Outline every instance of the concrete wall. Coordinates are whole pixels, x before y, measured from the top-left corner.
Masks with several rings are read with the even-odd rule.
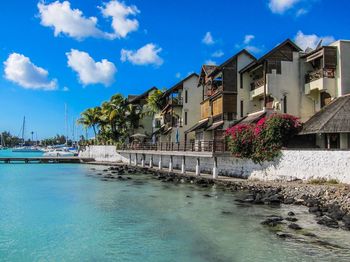
[[[266,180],[274,180],[289,181],[297,179],[306,180],[320,178],[331,179],[335,179],[340,182],[350,184],[350,151],[303,150],[283,150],[281,156],[273,162],[267,162],[262,165],[256,164],[249,160],[243,160],[228,156],[218,157],[218,167],[219,175],[233,176],[251,179]],[[97,161],[105,161],[110,162],[121,161],[128,163],[129,154],[122,154],[120,155],[116,152],[114,147],[108,146],[93,146],[89,148],[80,156],[96,157]],[[200,158],[201,173],[211,173],[213,166],[213,158]],[[186,171],[195,172],[196,157],[186,157]],[[182,156],[173,156],[173,165],[174,169],[181,169]],[[163,168],[168,168],[170,156],[162,156],[162,162]],[[153,166],[158,166],[160,156],[153,154]],[[145,163],[149,165],[151,155],[146,155],[146,159]],[[141,164],[141,155],[137,155],[138,163]],[[136,159],[135,154],[132,154],[132,160],[134,164]]]
[[[79,152],[79,156],[82,157],[94,158],[96,161],[101,162],[127,162],[127,159],[122,156],[116,152],[116,147],[114,146],[89,146],[84,149],[84,150]]]

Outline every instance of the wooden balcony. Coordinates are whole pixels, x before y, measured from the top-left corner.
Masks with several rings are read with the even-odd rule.
[[[250,84],[251,88],[251,92],[252,91],[256,89],[265,85],[265,79],[263,78],[259,78],[261,79],[258,79],[254,81]]]
[[[322,78],[335,78],[335,69],[329,69],[323,68],[309,73],[305,75],[305,83],[309,83],[313,81],[315,81]]]

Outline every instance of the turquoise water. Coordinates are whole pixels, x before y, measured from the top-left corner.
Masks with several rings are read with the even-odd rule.
[[[274,208],[263,206],[253,206],[241,207],[234,201],[237,195],[214,188],[203,189],[190,185],[178,185],[160,182],[144,175],[133,175],[132,180],[108,182],[102,181],[88,165],[61,164],[0,164],[0,261],[193,261],[349,261],[350,256],[349,245],[350,241],[349,233],[341,230],[331,230],[318,226],[303,207],[290,207]],[[276,214],[285,216],[289,210],[294,210],[304,227],[318,235],[320,239],[341,246],[332,248],[313,243],[307,238],[284,240],[280,239],[267,228],[259,224],[268,215]],[[213,196],[208,198],[203,195],[209,194]],[[93,167],[101,170],[105,167]]]

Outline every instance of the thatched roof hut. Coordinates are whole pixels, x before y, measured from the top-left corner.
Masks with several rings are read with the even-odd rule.
[[[350,133],[350,95],[346,95],[337,98],[329,104],[323,108],[313,116],[305,123],[301,132],[299,133],[302,135],[310,134],[341,133]]]

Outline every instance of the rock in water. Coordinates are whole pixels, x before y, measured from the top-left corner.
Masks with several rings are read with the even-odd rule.
[[[303,228],[301,227],[297,224],[293,223],[289,224],[291,225],[288,225],[289,228],[295,230],[300,230]]]

